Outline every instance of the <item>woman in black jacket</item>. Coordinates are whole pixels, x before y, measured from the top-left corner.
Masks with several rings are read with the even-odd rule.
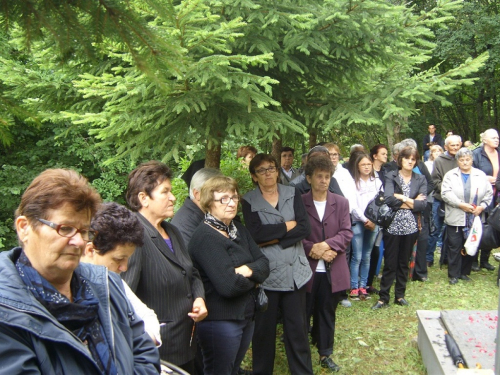
[[[426,195],[427,183],[424,176],[412,171],[419,159],[418,151],[412,147],[404,147],[398,155],[398,164],[399,170],[389,172],[386,176],[384,191],[385,201],[392,209],[397,211],[393,221],[389,227],[384,230],[383,238],[385,247],[384,252],[384,267],[380,287],[379,299],[372,309],[388,308],[390,288],[396,278],[395,295],[394,303],[404,306],[409,304],[404,297],[408,278],[409,262],[413,246],[418,237],[421,226],[420,213],[426,208]]]
[[[205,289],[206,303],[210,313],[204,321],[198,323],[198,339],[203,356],[204,374],[225,375],[236,374],[252,339],[254,328],[255,303],[254,296],[256,289],[269,275],[269,261],[254,241],[248,231],[241,223],[232,221],[237,213],[239,198],[236,180],[229,177],[221,176],[210,179],[202,186],[200,204],[206,213],[204,221],[195,231],[189,243],[189,251],[195,267],[199,270]]]

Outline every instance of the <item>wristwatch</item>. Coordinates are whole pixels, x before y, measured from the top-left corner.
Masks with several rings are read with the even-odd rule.
[[[407,201],[407,197],[405,195],[402,200],[403,204],[404,203]]]

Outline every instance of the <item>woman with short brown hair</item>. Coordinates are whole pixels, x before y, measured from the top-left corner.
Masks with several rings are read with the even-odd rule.
[[[194,359],[197,345],[192,339],[193,325],[206,317],[207,312],[204,300],[204,288],[198,272],[194,267],[178,229],[164,220],[174,215],[174,203],[176,199],[172,192],[171,180],[172,172],[168,166],[158,161],[150,161],[139,166],[129,174],[129,181],[127,191],[127,201],[144,228],[143,246],[138,247],[130,259],[128,270],[121,275],[138,297],[157,314],[158,319],[162,324],[160,330],[162,345],[159,349],[161,358],[178,366],[190,373],[194,372]]]
[[[81,374],[158,374],[160,367],[157,349],[144,331],[143,322],[136,314],[126,297],[122,282],[118,275],[107,272],[106,268],[80,263],[80,259],[87,242],[93,240],[96,233],[91,227],[91,219],[101,201],[99,194],[89,185],[86,179],[73,170],[49,169],[37,176],[23,194],[15,219],[16,230],[21,246],[0,254],[0,359],[2,373]]]

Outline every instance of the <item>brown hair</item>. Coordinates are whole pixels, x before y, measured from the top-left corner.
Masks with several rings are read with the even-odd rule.
[[[403,148],[399,153],[397,163],[399,168],[403,167],[402,166],[402,159],[404,158],[408,158],[412,156],[414,157],[417,163],[418,163],[419,159],[419,154],[416,148],[410,146]]]
[[[15,213],[15,217],[24,216],[29,220],[31,225],[35,228],[40,224],[38,218],[47,218],[47,211],[57,209],[65,204],[69,204],[76,212],[88,211],[92,217],[97,210],[101,202],[101,198],[98,192],[89,184],[87,179],[74,170],[66,169],[47,169],[37,176],[31,183],[22,195],[21,201]]]
[[[140,165],[129,174],[128,179],[128,183],[126,197],[127,202],[131,210],[137,212],[142,206],[139,200],[138,194],[142,192],[146,193],[150,198],[153,190],[160,184],[166,180],[172,178],[172,172],[167,165],[158,161],[150,161]]]
[[[200,196],[200,206],[204,212],[208,212],[211,206],[214,201],[214,192],[220,192],[235,191],[238,195],[238,185],[236,180],[230,177],[224,176],[217,176],[209,179],[204,183],[201,189]]]
[[[245,145],[247,146],[240,146],[237,151],[237,158],[245,158],[247,154],[248,154],[251,152],[255,154],[258,152],[256,148],[250,145]]]
[[[262,163],[266,162],[273,163],[278,170],[279,166],[279,165],[275,157],[270,154],[267,154],[261,153],[259,154],[258,154],[250,161],[249,166],[249,170],[251,175],[256,175],[256,170]],[[277,181],[279,184],[280,180],[279,173],[278,174]],[[254,181],[253,182],[255,186],[259,183],[255,181]]]
[[[373,162],[375,161],[374,156],[378,154],[381,149],[385,149],[388,150],[387,146],[383,144],[379,144],[374,146],[370,149],[370,158]]]
[[[334,149],[339,155],[340,158],[340,148],[337,144],[331,143],[326,143],[322,145],[327,148],[330,152],[331,149]]]
[[[365,158],[372,163],[372,169],[370,174],[370,178],[374,178],[375,177],[372,159],[371,159],[369,154],[365,153],[360,153],[358,154],[357,154],[355,159],[353,173],[353,178],[355,182],[356,187],[359,191],[360,187],[361,174],[359,170],[359,165],[364,158],[365,160]]]
[[[305,172],[306,176],[312,177],[316,170],[323,171],[328,171],[332,176],[334,168],[333,164],[329,157],[325,155],[315,155],[314,157],[310,158],[305,166]]]

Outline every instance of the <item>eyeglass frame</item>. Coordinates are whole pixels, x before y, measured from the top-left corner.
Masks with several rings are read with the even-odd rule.
[[[270,173],[274,173],[279,169],[275,166],[270,166],[272,167],[264,168],[260,168],[259,170],[255,170],[255,173],[259,175],[264,175],[268,172]]]
[[[214,202],[219,202],[222,204],[228,205],[229,204],[231,200],[236,204],[238,204],[241,198],[239,195],[235,195],[237,196],[227,197],[223,197],[219,199],[214,199]],[[224,203],[223,200],[225,200],[228,199],[227,203]]]
[[[55,230],[57,234],[61,236],[61,237],[70,238],[74,237],[79,232],[83,240],[88,241],[93,241],[99,232],[91,229],[87,229],[89,230],[83,229],[83,230],[67,224],[57,224],[53,222],[39,218],[37,220]],[[76,232],[70,236],[66,236],[59,233],[60,228],[62,227],[70,227],[76,230]],[[84,236],[84,231],[88,232],[87,233],[86,239]]]

